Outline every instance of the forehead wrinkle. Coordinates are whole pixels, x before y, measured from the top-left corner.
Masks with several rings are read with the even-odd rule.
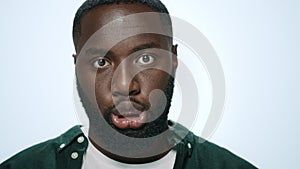
[[[95,55],[104,55],[111,54],[111,51],[108,50],[95,47],[90,47],[92,48],[89,48],[86,50],[85,51],[86,54]]]
[[[143,13],[145,14],[131,15],[126,16],[121,20],[116,20],[109,23],[105,25],[100,29],[95,32],[85,43],[83,47],[94,46],[95,44],[101,46],[101,48],[108,49],[112,48],[114,46],[118,43],[128,38],[136,35],[145,34],[159,34],[167,36],[171,36],[170,33],[165,30],[160,26],[151,26],[156,24],[161,21],[154,19],[153,20],[153,16],[158,17],[157,13]],[[142,21],[140,22],[136,22],[137,18]],[[147,22],[143,21],[145,20],[149,20]],[[84,41],[86,40],[81,40]]]
[[[98,30],[91,30],[92,27],[98,27],[99,30],[106,25],[117,21],[123,23],[123,29],[131,29],[133,28],[138,29],[143,29],[143,26],[139,25],[139,23],[148,24],[148,27],[161,27],[161,29],[167,29],[172,28],[170,24],[169,27],[164,18],[168,17],[170,15],[156,12],[152,9],[146,6],[143,6],[142,9],[132,9],[132,6],[120,6],[120,8],[113,4],[114,5],[107,6],[103,9],[104,6],[100,6],[96,7],[89,11],[84,15],[82,16],[81,21],[81,25],[80,30],[81,34],[78,39],[79,43],[78,47],[79,51],[85,41],[87,41],[86,37],[90,36]],[[139,14],[144,12],[156,13],[156,16],[152,15],[151,18],[144,19],[142,18],[137,18],[130,20],[122,19],[129,15]],[[172,35],[172,31],[167,30],[169,33],[171,38]],[[120,23],[119,25],[114,25],[114,27],[120,27]],[[116,32],[122,32],[121,30]],[[81,37],[85,37],[84,39]]]
[[[142,3],[135,3],[129,4],[125,3],[121,3],[119,4],[109,4],[104,6],[102,5],[96,6],[91,9],[82,15],[80,22],[81,23],[80,32],[83,32],[82,28],[86,25],[84,22],[91,20],[93,20],[93,23],[99,24],[99,28],[100,28],[110,22],[118,19],[128,15],[140,13],[149,12],[155,12],[157,11],[149,7]]]

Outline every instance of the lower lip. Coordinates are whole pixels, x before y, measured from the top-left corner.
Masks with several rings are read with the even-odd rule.
[[[117,115],[112,114],[111,117],[111,119],[114,125],[120,129],[129,129],[127,128],[136,129],[141,127],[145,124],[146,120],[146,112],[142,112],[139,116],[133,117],[122,117],[122,118]]]

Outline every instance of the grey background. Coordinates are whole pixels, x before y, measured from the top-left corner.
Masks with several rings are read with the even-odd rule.
[[[299,50],[300,28],[300,1],[295,0],[277,1],[244,0],[210,1],[194,0],[184,1],[164,0],[171,14],[181,18],[195,25],[209,40],[218,54],[225,73],[227,98],[223,118],[218,128],[210,140],[233,151],[261,168],[296,168],[299,160],[300,130],[297,124],[300,118],[299,97],[300,54]],[[2,1],[0,14],[1,20],[0,34],[1,58],[0,66],[1,86],[1,118],[0,161],[31,145],[56,136],[77,123],[73,101],[73,89],[74,67],[71,56],[74,52],[71,36],[72,21],[76,10],[83,0],[69,1],[36,1],[30,0],[28,1]],[[199,134],[197,123],[192,130]]]

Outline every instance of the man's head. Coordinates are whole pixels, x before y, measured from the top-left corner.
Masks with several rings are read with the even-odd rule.
[[[80,39],[81,35],[81,23],[82,17],[92,9],[98,6],[103,5],[101,6],[124,3],[131,4],[140,3],[145,5],[152,9],[152,11],[158,12],[163,14],[167,14],[162,18],[164,23],[162,24],[167,28],[171,35],[172,35],[172,25],[170,16],[168,11],[164,4],[159,0],[86,0],[76,12],[73,24],[73,41],[77,52],[81,51],[78,48],[83,44],[78,44],[78,40]],[[147,12],[145,11],[138,11],[141,12]],[[172,36],[170,36],[170,37],[172,41]]]
[[[75,18],[73,34],[75,47],[77,53],[75,57],[77,82],[79,95],[89,118],[90,125],[89,130],[89,136],[91,140],[101,145],[106,145],[110,148],[122,145],[126,152],[126,148],[120,139],[116,141],[116,132],[134,138],[146,138],[156,136],[167,130],[168,126],[167,121],[167,116],[170,106],[174,84],[174,77],[177,66],[177,46],[172,45],[172,32],[170,16],[156,13],[157,11],[167,13],[169,13],[160,1],[135,0],[131,1],[107,1],[86,1],[77,13]],[[142,149],[147,147],[137,146],[135,156]],[[133,149],[133,144],[127,147]]]

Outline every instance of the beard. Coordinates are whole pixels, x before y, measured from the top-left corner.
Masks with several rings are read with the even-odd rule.
[[[163,111],[155,120],[145,123],[142,127],[135,129],[130,128],[126,129],[120,129],[114,125],[110,117],[112,112],[115,107],[115,105],[108,106],[104,108],[104,113],[101,113],[98,107],[93,105],[86,95],[77,78],[76,79],[78,93],[84,109],[88,116],[90,123],[90,128],[96,126],[100,127],[103,122],[107,124],[116,131],[120,133],[129,137],[140,138],[145,138],[152,137],[158,135],[168,129],[167,125],[169,109],[170,109],[174,88],[174,77],[169,76],[168,84],[163,91],[166,97],[166,104],[160,105],[164,106]],[[149,109],[149,106],[133,98],[130,98],[130,101],[140,105],[145,109]],[[146,113],[154,114],[153,110]]]
[[[89,119],[90,124],[89,127],[89,137],[93,143],[111,153],[116,154],[120,156],[131,157],[139,157],[156,155],[168,146],[164,146],[165,137],[162,133],[168,129],[168,115],[171,104],[173,94],[174,86],[174,77],[169,76],[168,84],[163,91],[167,99],[167,103],[163,105],[165,110],[155,120],[145,123],[142,127],[135,129],[130,128],[126,129],[120,129],[113,124],[110,117],[112,109],[114,109],[114,105],[106,107],[104,113],[102,114],[97,106],[94,106],[88,98],[80,84],[78,80],[76,80],[77,84],[77,88],[80,99]],[[143,106],[146,108],[148,106],[134,99],[129,100]],[[154,148],[153,144],[154,145],[160,145],[164,148],[160,147]],[[147,111],[147,113],[154,113],[156,112]],[[148,149],[152,146],[151,150]]]

